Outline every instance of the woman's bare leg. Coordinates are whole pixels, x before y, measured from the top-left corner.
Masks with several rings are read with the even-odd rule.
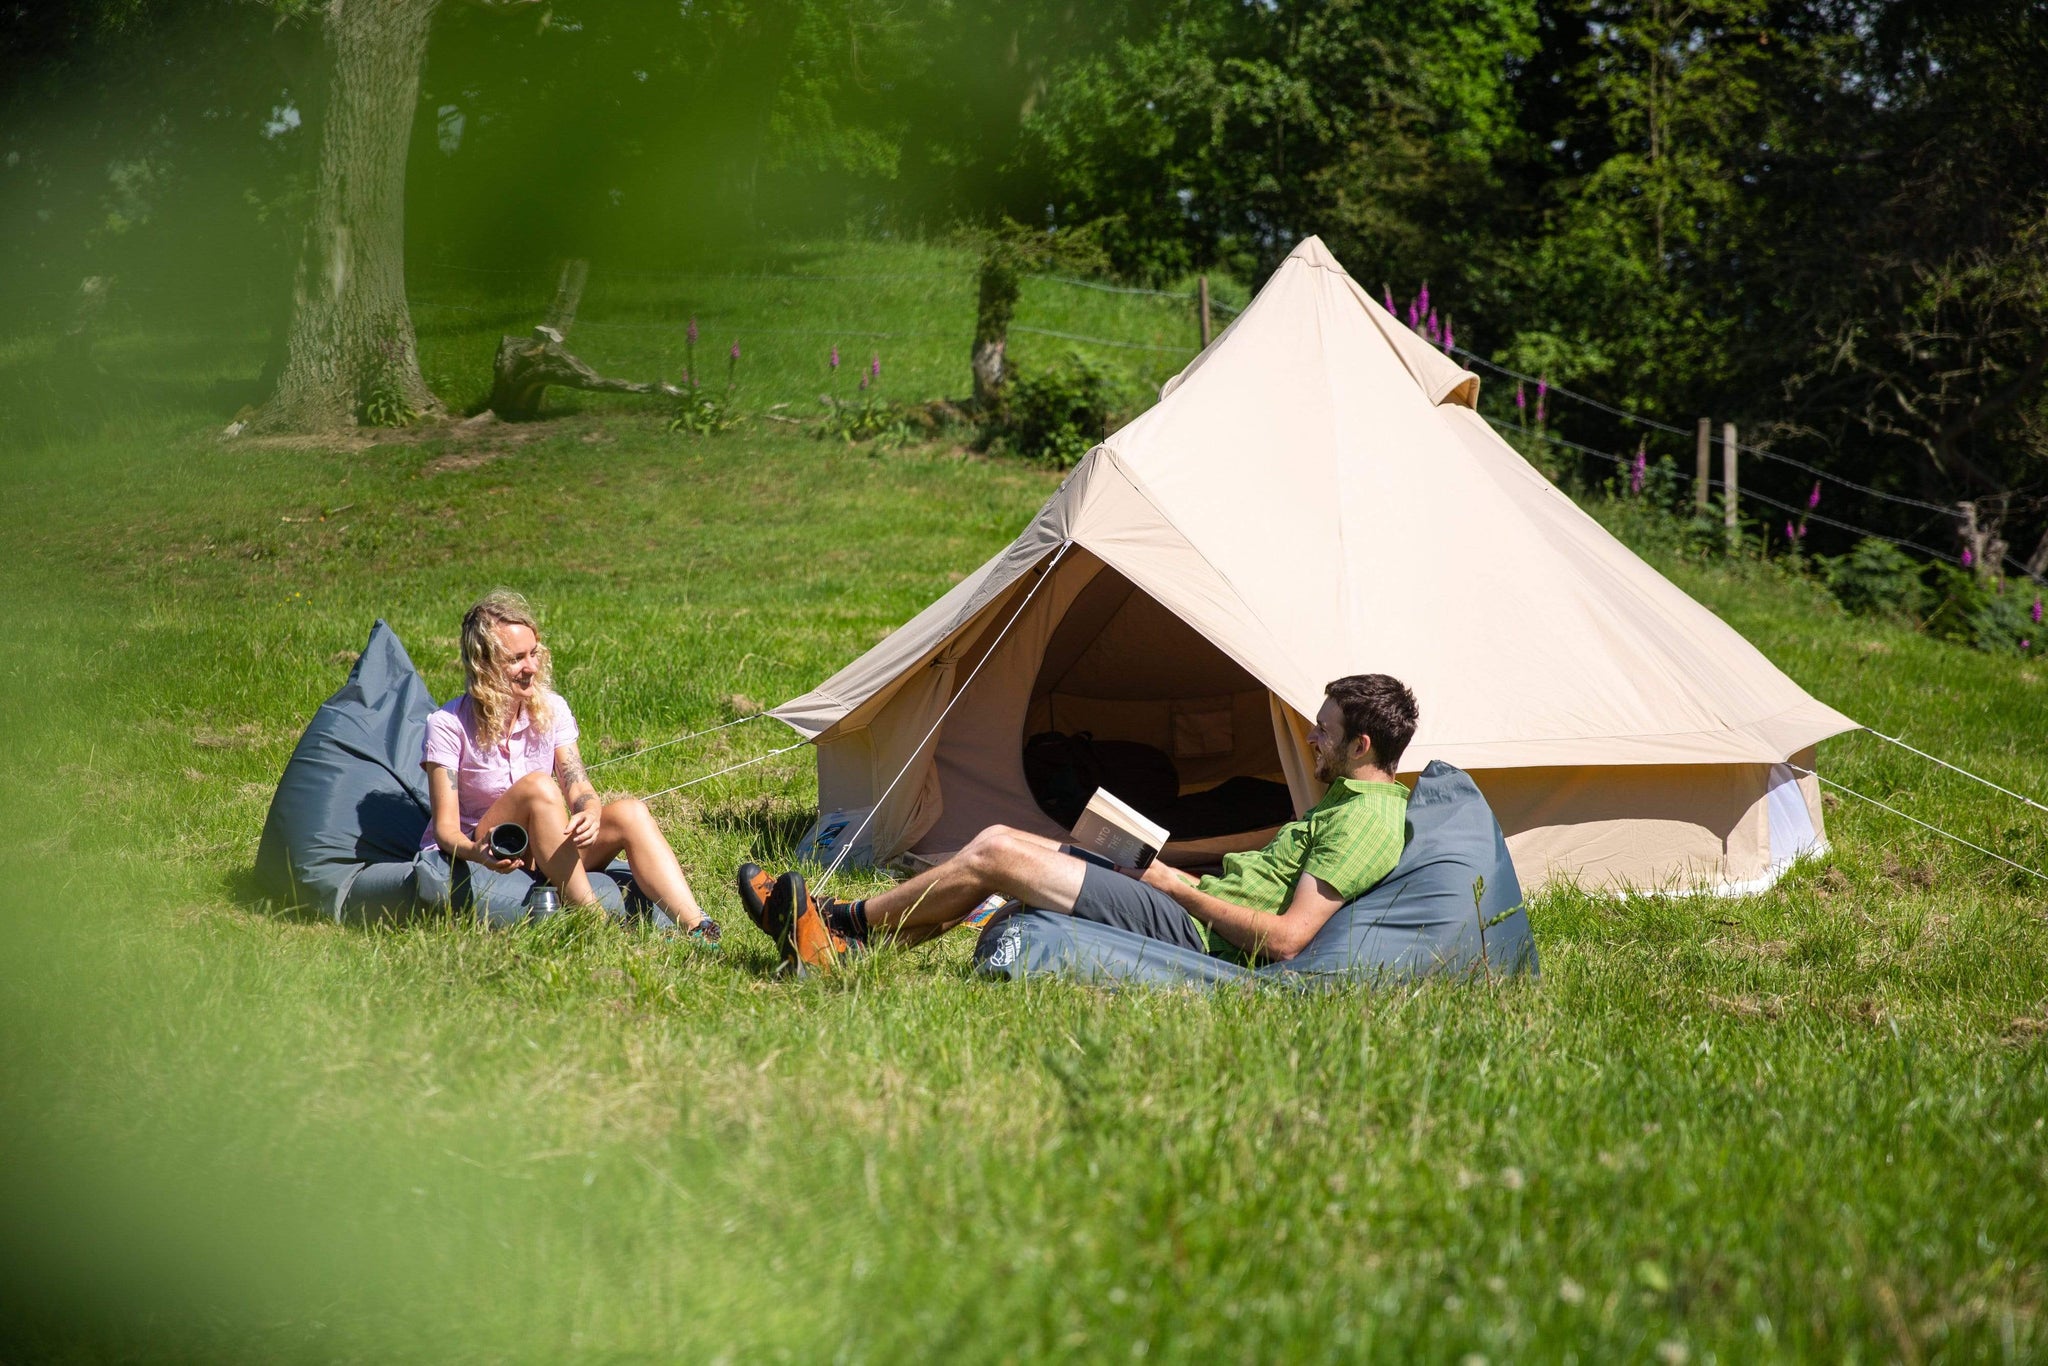
[[[582,906],[596,904],[596,897],[577,849],[567,836],[568,809],[560,787],[550,774],[537,772],[520,779],[488,809],[477,825],[479,838],[486,838],[490,828],[510,820],[526,828],[530,842],[527,863],[559,889],[570,904]]]
[[[706,919],[689,886],[672,849],[646,805],[638,799],[630,798],[602,805],[597,838],[583,850],[582,863],[585,869],[602,869],[623,851],[636,881],[648,896],[685,929],[694,928]]]

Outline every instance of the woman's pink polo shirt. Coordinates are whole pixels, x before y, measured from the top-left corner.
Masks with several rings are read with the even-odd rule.
[[[477,822],[518,780],[534,772],[553,772],[556,748],[575,742],[580,730],[563,697],[551,692],[545,694],[552,724],[545,732],[534,727],[525,707],[495,746],[479,747],[475,738],[473,702],[466,692],[428,716],[421,765],[438,764],[448,769],[456,784],[462,832],[473,837]],[[431,820],[422,836],[421,849],[436,847],[437,841]]]

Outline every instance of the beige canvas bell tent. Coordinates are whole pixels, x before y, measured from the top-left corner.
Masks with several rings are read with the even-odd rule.
[[[1046,729],[1145,742],[1172,755],[1184,792],[1247,776],[1284,780],[1297,811],[1318,798],[1304,738],[1329,680],[1353,672],[1390,672],[1413,687],[1422,715],[1403,773],[1438,758],[1470,771],[1498,815],[1525,888],[1563,877],[1607,889],[1736,891],[1765,886],[1798,856],[1825,845],[1813,765],[1815,744],[1856,724],[1808,695],[1738,634],[1636,557],[1533,469],[1475,411],[1479,380],[1387,314],[1313,237],[1293,252],[1239,318],[1170,383],[1154,407],[1092,451],[1009,547],[845,669],[773,713],[816,743],[822,813],[815,852],[850,848],[858,861],[945,857],[992,821],[1059,835],[1026,785],[1024,740]],[[1168,846],[1183,862],[1265,842],[1269,827]]]

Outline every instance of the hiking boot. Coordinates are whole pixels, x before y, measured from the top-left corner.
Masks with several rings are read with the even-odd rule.
[[[793,965],[799,973],[807,969],[829,972],[837,968],[849,951],[846,939],[827,925],[814,899],[809,894],[800,873],[790,872],[777,880],[769,902],[770,907],[787,907],[789,915],[786,934],[781,943],[785,967]]]
[[[768,906],[777,879],[755,864],[747,861],[738,867],[736,878],[739,899],[745,912],[761,931],[780,946],[786,937],[788,920],[786,910],[779,919],[771,917]]]

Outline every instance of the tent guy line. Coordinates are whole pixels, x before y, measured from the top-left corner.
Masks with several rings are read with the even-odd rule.
[[[718,770],[712,773],[647,794],[641,800],[650,801],[748,767],[801,747],[809,742],[805,740],[800,740],[792,744],[769,751]]]
[[[1874,806],[2040,880],[2048,883],[2048,873],[2044,873],[2006,857],[1902,811],[1874,798],[1866,796],[1811,770],[1795,764],[1787,764],[1794,772],[1814,777],[1821,783]]]
[[[2032,798],[2006,788],[1938,757],[1920,750],[1898,738],[1865,727],[1866,731],[1875,737],[1971,779],[2037,810],[2048,812],[2048,806]]]
[[[762,717],[766,712],[756,712],[721,724],[664,741],[624,754],[609,757],[587,765],[585,769],[593,771],[599,768],[627,761],[684,742],[731,728]]]
[[[816,886],[816,894],[822,898],[842,864],[883,804],[942,726],[955,705],[967,692],[985,664],[1044,584],[1051,580],[1053,571],[1074,543],[1069,539],[1063,539],[1057,551],[1040,572],[1039,576],[977,662],[965,681],[958,687],[926,734],[910,751],[903,764],[879,797],[870,805],[867,813],[851,835],[845,839]]]

